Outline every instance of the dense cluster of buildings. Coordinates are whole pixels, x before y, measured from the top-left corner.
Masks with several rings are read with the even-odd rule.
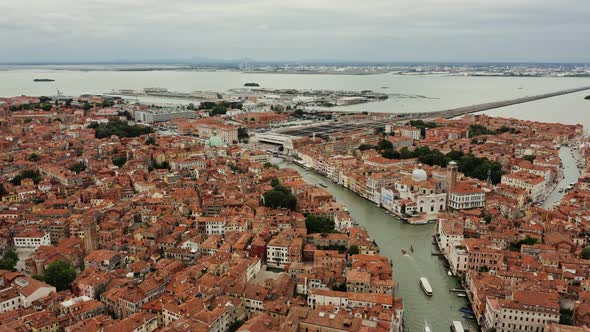
[[[446,153],[457,151],[500,164],[504,172],[495,184],[491,178],[472,178],[459,171],[459,164],[453,160],[444,167],[422,165],[419,159],[386,159],[375,149],[357,149],[362,145],[375,147],[384,137],[370,129],[341,133],[335,132],[321,137],[290,138],[292,161],[321,174],[411,223],[437,222],[435,241],[448,262],[450,272],[462,280],[474,311],[474,318],[485,331],[586,331],[585,326],[590,326],[590,282],[590,256],[589,247],[590,211],[587,206],[590,201],[590,173],[582,167],[590,156],[590,145],[583,138],[582,126],[542,123],[475,115],[470,115],[459,119],[435,121],[436,128],[419,129],[393,123],[385,125],[386,138],[397,148],[405,146],[412,150],[425,146]],[[582,168],[582,177],[556,206],[543,210],[540,205],[564,176],[558,149],[567,144],[579,158],[578,166]],[[471,136],[470,130],[474,125],[487,127],[488,133]],[[331,296],[330,301],[340,303],[338,296]],[[580,327],[564,327],[559,322]],[[400,141],[412,144],[397,145]]]
[[[391,260],[381,255],[365,229],[356,226],[345,207],[335,201],[329,191],[307,184],[294,169],[278,169],[268,163],[270,153],[236,143],[237,127],[255,128],[287,116],[257,113],[256,117],[173,119],[166,124],[187,133],[175,135],[150,134],[134,137],[113,136],[96,139],[96,126],[115,120],[127,121],[126,116],[146,109],[140,105],[115,105],[106,110],[98,105],[105,101],[100,97],[91,96],[57,104],[49,112],[30,107],[17,111],[9,110],[8,105],[35,105],[39,98],[6,98],[0,108],[0,253],[15,247],[20,258],[14,270],[0,270],[0,330],[23,331],[245,331],[360,331],[382,332],[402,331],[404,307],[401,299],[395,296],[396,287]],[[42,281],[32,277],[45,274],[58,261],[65,262],[78,272],[69,288],[60,290],[48,280]],[[297,202],[293,209],[271,208],[264,205],[264,194],[272,189],[275,182],[287,189]],[[327,233],[311,233],[305,218],[311,215],[334,225],[334,230]],[[94,106],[84,109],[85,101]]]

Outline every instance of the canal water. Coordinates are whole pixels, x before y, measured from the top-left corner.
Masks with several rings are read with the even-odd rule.
[[[547,198],[543,204],[543,208],[548,209],[552,209],[553,205],[559,202],[567,193],[565,189],[571,182],[576,182],[581,174],[579,169],[577,166],[577,161],[579,159],[574,156],[574,154],[579,152],[568,147],[561,147],[559,154],[564,168],[563,171],[563,178],[558,184],[554,190],[550,194]],[[560,193],[558,189],[563,189],[564,191]]]
[[[350,191],[332,183],[329,179],[310,172],[306,172],[303,168],[286,162],[278,163],[281,168],[290,167],[299,171],[307,182],[314,184],[324,183],[337,201],[345,205],[349,210],[354,220],[367,229],[371,237],[377,242],[381,254],[391,259],[393,263],[394,278],[398,283],[398,288],[396,296],[403,298],[405,310],[405,331],[422,331],[426,321],[433,331],[448,331],[452,320],[459,320],[471,331],[477,331],[477,326],[463,319],[459,309],[468,305],[467,299],[458,297],[448,290],[460,286],[456,278],[448,276],[445,261],[442,257],[432,255],[434,248],[431,237],[435,230],[434,224],[413,226],[401,222],[386,213],[381,208]],[[427,277],[433,289],[433,296],[429,297],[425,295],[419,285],[419,277]],[[415,252],[406,256],[401,253],[401,248],[409,249],[412,245]]]

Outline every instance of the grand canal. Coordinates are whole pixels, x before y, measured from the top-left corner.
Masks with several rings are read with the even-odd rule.
[[[396,296],[403,298],[405,309],[405,331],[422,331],[426,321],[433,331],[448,331],[452,320],[461,320],[465,326],[472,330],[476,330],[476,326],[464,320],[459,309],[469,303],[448,290],[459,286],[459,282],[453,277],[448,276],[444,259],[432,255],[434,248],[431,237],[434,232],[435,225],[427,225],[413,226],[401,222],[386,213],[374,204],[358,196],[354,193],[331,182],[326,178],[306,171],[301,167],[281,161],[279,167],[290,167],[299,171],[307,182],[315,184],[323,183],[327,185],[326,189],[332,193],[337,201],[345,205],[349,210],[352,216],[361,226],[366,228],[372,238],[377,242],[381,254],[391,259],[393,263],[394,278],[398,283],[398,288]],[[419,285],[419,277],[428,277],[434,291],[432,297],[425,296]],[[414,249],[414,253],[405,256],[400,253],[402,248],[409,249],[412,245]]]

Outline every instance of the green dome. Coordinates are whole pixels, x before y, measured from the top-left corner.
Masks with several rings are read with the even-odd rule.
[[[214,135],[210,137],[208,142],[209,146],[214,147],[220,147],[224,145],[223,139],[221,137],[217,136],[217,131],[215,130],[213,134]]]

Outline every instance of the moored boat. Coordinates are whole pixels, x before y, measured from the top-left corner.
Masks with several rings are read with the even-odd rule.
[[[432,296],[433,292],[432,288],[427,278],[421,277],[420,279],[420,283],[421,287],[427,296]]]
[[[452,320],[451,331],[456,332],[463,332],[465,331],[461,322],[459,321],[453,321]]]
[[[462,307],[459,311],[465,314],[473,315],[474,313],[470,308],[466,307]]]

